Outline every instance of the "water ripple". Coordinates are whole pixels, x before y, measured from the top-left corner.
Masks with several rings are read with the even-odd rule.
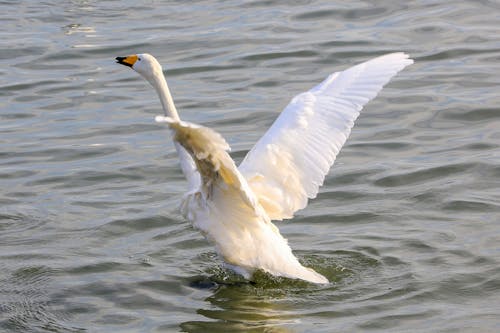
[[[256,0],[241,2],[60,2],[1,2],[0,78],[0,166],[0,330],[8,332],[127,332],[166,331],[207,332],[319,332],[376,330],[387,332],[497,331],[499,311],[491,306],[497,302],[500,279],[498,252],[499,102],[498,3],[490,1],[473,2],[337,3],[324,1],[286,2]],[[391,51],[408,51],[417,62],[394,79],[364,110],[318,196],[293,220],[276,223],[301,261],[327,276],[332,283],[321,286],[257,273],[252,284],[224,269],[213,248],[179,215],[178,208],[185,186],[174,148],[165,129],[152,121],[162,109],[152,88],[133,72],[115,64],[114,57],[135,52],[150,52],[160,59],[180,113],[186,120],[204,124],[220,131],[232,146],[235,159],[240,162],[293,96],[310,88],[332,72]]]

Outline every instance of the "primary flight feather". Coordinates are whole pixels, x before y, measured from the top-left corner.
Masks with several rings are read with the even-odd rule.
[[[338,153],[348,137],[356,119],[364,105],[376,96],[386,83],[405,67],[413,63],[406,53],[391,53],[354,66],[344,71],[332,74],[316,87],[293,98],[271,127],[249,152],[238,168],[228,153],[229,146],[220,134],[208,128],[180,120],[160,65],[154,57],[148,54],[140,54],[116,58],[118,63],[129,66],[148,80],[158,93],[165,115],[156,117],[156,121],[167,123],[174,133],[173,140],[180,159],[182,169],[188,181],[189,190],[183,198],[182,212],[214,245],[227,267],[248,278],[258,268],[274,275],[300,279],[316,283],[328,283],[327,279],[312,269],[302,266],[277,228],[271,221],[292,218],[296,211],[305,207],[309,199],[315,197]]]

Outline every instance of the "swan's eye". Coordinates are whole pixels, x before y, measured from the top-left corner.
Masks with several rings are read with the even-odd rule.
[[[138,61],[141,61],[141,58],[139,56]]]

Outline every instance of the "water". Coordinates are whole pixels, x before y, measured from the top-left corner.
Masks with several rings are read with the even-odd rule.
[[[385,332],[495,332],[500,330],[500,241],[499,232],[500,122],[499,95],[500,53],[498,1],[464,2],[416,1],[390,5],[385,1],[345,2],[211,1],[185,2],[135,1],[2,1],[0,40],[0,332]],[[301,261],[327,276],[333,283],[321,286],[258,274],[251,284],[224,270],[210,245],[180,215],[177,209],[185,186],[167,130],[152,119],[162,111],[152,88],[130,69],[114,64],[114,58],[136,52],[151,52],[162,62],[181,117],[215,128],[227,138],[239,162],[294,95],[308,89],[332,72],[392,51],[407,51],[417,62],[403,71],[363,113],[319,195],[292,221],[278,224]]]

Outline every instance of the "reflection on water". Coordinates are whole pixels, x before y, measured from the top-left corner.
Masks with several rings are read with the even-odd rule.
[[[286,298],[278,292],[274,293],[262,289],[257,286],[247,283],[241,283],[239,284],[229,284],[219,285],[206,300],[211,305],[204,308],[198,309],[197,313],[209,320],[197,321],[189,321],[181,324],[181,328],[185,331],[190,332],[200,332],[209,329],[213,331],[254,332],[293,332],[284,325],[296,323],[301,320],[297,318],[292,307],[283,302]]]
[[[302,2],[255,1],[143,2],[126,1],[2,1],[0,41],[0,326],[2,332],[229,332],[237,331],[274,332],[353,332],[369,330],[388,332],[497,332],[500,314],[497,308],[500,279],[498,244],[500,149],[498,6],[497,2],[337,2],[317,0]],[[364,111],[317,198],[293,220],[277,223],[301,260],[330,279],[331,285],[320,286],[259,274],[253,283],[242,282],[221,269],[212,247],[177,212],[185,185],[169,135],[153,121],[161,106],[148,83],[113,63],[117,55],[148,51],[162,62],[181,118],[219,130],[231,145],[234,158],[239,162],[294,95],[313,86],[332,72],[391,51],[407,51],[417,61],[392,81]]]
[[[189,332],[201,332],[208,328],[216,332],[220,331],[245,332],[295,332],[290,327],[301,323],[302,317],[313,316],[325,316],[325,312],[308,307],[308,301],[313,299],[320,304],[319,299],[335,301],[345,301],[359,292],[348,287],[357,280],[364,279],[368,273],[371,277],[370,284],[379,284],[382,280],[376,278],[376,271],[380,271],[382,264],[376,259],[359,252],[336,251],[317,254],[302,254],[300,257],[303,264],[320,272],[330,280],[330,284],[322,285],[316,285],[304,281],[272,276],[261,271],[255,272],[252,281],[247,281],[231,272],[220,267],[210,268],[207,275],[199,276],[193,279],[189,285],[194,288],[211,290],[210,296],[204,299],[204,306],[196,311],[208,320],[189,321],[180,325],[183,330]],[[337,312],[331,311],[331,316],[335,316]],[[367,289],[375,286],[366,286]]]
[[[218,283],[212,286],[213,294],[205,299],[208,305],[196,312],[209,320],[197,321],[189,321],[180,325],[182,329],[189,332],[199,332],[209,328],[215,331],[227,330],[237,332],[293,332],[285,325],[291,325],[300,322],[300,318],[294,310],[294,306],[290,299],[293,290],[298,291],[302,289],[294,288],[284,282],[276,283],[273,287],[269,286],[269,281],[274,279],[266,275],[261,281],[247,282],[230,282]]]

